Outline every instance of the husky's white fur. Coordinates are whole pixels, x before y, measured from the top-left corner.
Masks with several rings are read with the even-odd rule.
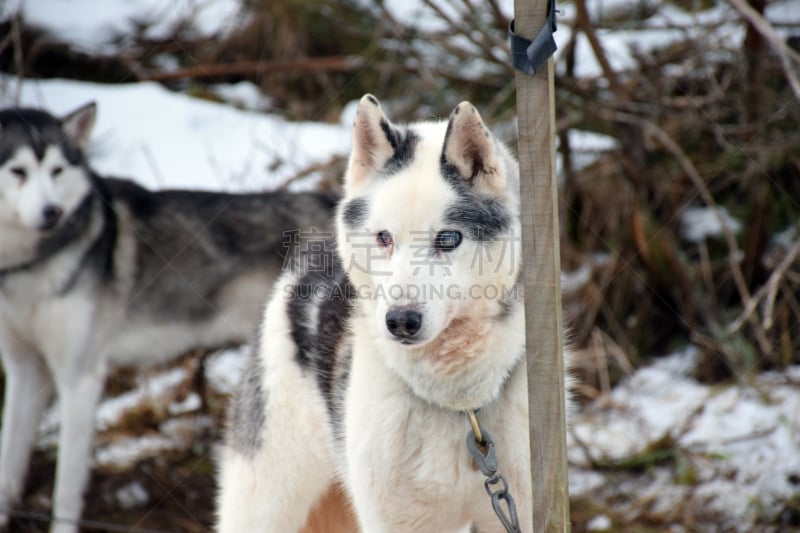
[[[402,128],[389,122],[376,99],[367,94],[360,103],[354,125],[353,146],[345,181],[346,192],[337,216],[338,269],[323,276],[313,268],[285,274],[277,285],[264,315],[260,344],[233,403],[220,469],[219,526],[220,532],[294,532],[302,528],[312,507],[333,486],[342,488],[351,502],[360,530],[368,533],[504,531],[484,489],[485,476],[475,469],[465,444],[470,425],[464,410],[480,408],[477,419],[494,440],[499,465],[517,505],[522,531],[531,532],[531,497],[524,348],[524,321],[520,279],[518,167],[508,150],[493,137],[472,105],[463,101],[447,121],[415,123]]]

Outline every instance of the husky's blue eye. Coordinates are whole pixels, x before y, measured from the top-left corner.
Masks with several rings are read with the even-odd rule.
[[[383,231],[378,232],[376,236],[376,240],[380,247],[390,247],[393,243],[393,239],[391,233],[385,230],[381,230]]]
[[[27,173],[24,167],[13,167],[9,169],[20,181],[24,181],[27,177]]]
[[[462,236],[461,232],[454,230],[446,230],[438,232],[434,240],[434,249],[438,251],[451,251],[458,247],[462,241]]]

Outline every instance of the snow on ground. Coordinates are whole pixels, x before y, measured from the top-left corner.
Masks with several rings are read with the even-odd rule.
[[[192,369],[180,366],[157,370],[146,371],[138,377],[135,388],[116,396],[104,398],[98,407],[95,419],[95,427],[99,434],[99,443],[94,452],[94,465],[112,469],[125,469],[143,460],[171,451],[190,449],[198,436],[206,432],[217,430],[215,421],[202,413],[202,399],[196,391],[190,390],[193,385],[193,377],[199,363],[195,361]],[[225,396],[233,393],[250,352],[250,347],[243,347],[220,351],[208,356],[205,365],[205,376],[211,393]],[[38,448],[43,449],[54,448],[57,444],[59,425],[57,402],[47,409],[40,424]],[[158,418],[165,419],[159,425],[157,431],[150,429],[141,434],[127,429],[143,413],[151,410]]]
[[[708,207],[689,206],[684,209],[680,219],[682,233],[685,239],[694,243],[699,243],[709,238],[721,238],[724,234],[723,227],[734,234],[740,233],[743,224],[738,220],[732,217],[724,206]]]
[[[697,350],[692,348],[658,360],[650,366],[640,369],[615,388],[608,397],[591,405],[575,417],[569,436],[570,496],[618,502],[616,512],[624,514],[646,514],[655,519],[676,519],[691,516],[716,517],[716,526],[723,531],[751,531],[756,518],[776,517],[798,493],[800,472],[800,366],[781,373],[767,373],[752,377],[743,376],[737,384],[708,386],[697,382],[688,375],[696,366]],[[592,463],[623,466],[600,473]]]
[[[221,394],[233,394],[237,385],[245,363],[251,351],[250,346],[243,346],[237,349],[229,349],[209,356],[205,364],[205,368],[206,378],[213,387]]]

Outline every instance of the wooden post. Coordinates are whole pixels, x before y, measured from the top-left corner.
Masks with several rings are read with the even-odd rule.
[[[522,245],[525,295],[531,464],[533,494],[533,523],[535,533],[569,532],[569,508],[566,463],[566,442],[562,312],[561,307],[558,208],[558,193],[555,172],[555,125],[553,60],[533,76],[517,72],[516,76],[521,202]],[[515,32],[531,40],[545,23],[547,4],[545,0],[515,0]]]

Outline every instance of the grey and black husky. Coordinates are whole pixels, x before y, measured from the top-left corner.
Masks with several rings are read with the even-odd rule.
[[[351,503],[358,530],[368,533],[451,533],[476,529],[484,533],[504,531],[484,489],[486,477],[474,468],[466,440],[470,426],[466,413],[479,408],[478,421],[493,438],[500,468],[517,503],[521,531],[532,531],[523,302],[519,285],[521,273],[518,163],[489,131],[474,107],[465,102],[456,107],[448,120],[395,125],[384,114],[376,98],[366,94],[358,106],[343,199],[337,214],[336,260],[311,254],[303,265],[280,278],[265,312],[260,348],[252,360],[233,403],[226,443],[222,450],[218,506],[220,532],[297,532],[330,490],[340,490]]]
[[[286,231],[327,227],[334,201],[317,193],[230,194],[176,190],[153,192],[127,180],[99,178],[90,168],[82,152],[95,118],[95,107],[92,103],[60,119],[37,109],[7,109],[0,112],[0,353],[6,378],[0,449],[0,527],[8,523],[10,510],[21,496],[40,415],[55,391],[58,397],[61,426],[53,503],[54,531],[64,533],[76,531],[89,471],[94,411],[110,368],[121,365],[138,365],[165,361],[195,348],[214,347],[246,341],[255,331],[265,299],[286,255]]]

